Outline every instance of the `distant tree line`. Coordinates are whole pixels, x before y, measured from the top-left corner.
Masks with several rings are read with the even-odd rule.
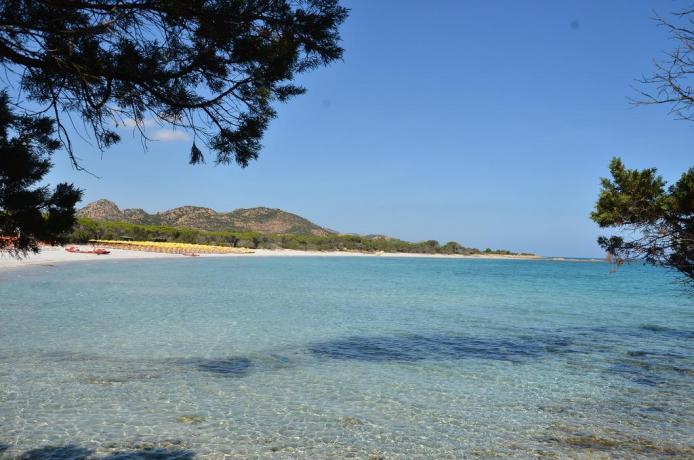
[[[208,231],[186,228],[152,225],[145,225],[108,221],[99,221],[80,217],[68,239],[72,243],[86,243],[90,240],[117,240],[125,238],[142,241],[149,241],[162,239],[172,242],[218,245],[259,249],[284,249],[326,251],[403,252],[404,253],[473,255],[478,254],[519,255],[506,249],[500,250],[469,248],[452,241],[442,245],[438,241],[432,240],[414,243],[392,238],[354,235],[337,235],[321,236],[278,234],[265,234],[248,231]],[[532,255],[527,252],[520,255]]]

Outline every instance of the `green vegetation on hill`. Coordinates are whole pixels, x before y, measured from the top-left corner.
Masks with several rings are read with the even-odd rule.
[[[271,249],[281,248],[286,249],[328,251],[401,252],[405,253],[473,255],[480,254],[517,255],[507,250],[493,250],[488,248],[483,251],[475,248],[467,248],[455,242],[449,242],[443,245],[434,240],[414,243],[381,236],[367,236],[330,234],[323,236],[287,234],[266,234],[249,231],[206,231],[197,229],[156,225],[144,225],[113,221],[98,221],[93,219],[82,217],[75,226],[68,240],[74,243],[85,243],[93,239],[115,240],[127,237],[136,240],[146,240],[163,239],[173,242],[224,245],[240,247]]]

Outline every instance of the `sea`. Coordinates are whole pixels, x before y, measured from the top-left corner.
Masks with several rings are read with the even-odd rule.
[[[622,266],[614,273],[606,262],[584,261],[363,257],[183,257],[179,259],[87,262],[16,270],[0,274],[0,457],[27,460],[106,459],[110,460],[215,459],[339,459],[694,458],[694,297],[671,271],[638,264]]]

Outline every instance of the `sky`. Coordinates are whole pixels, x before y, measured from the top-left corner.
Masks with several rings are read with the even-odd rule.
[[[385,234],[412,241],[431,239],[461,242],[464,246],[502,248],[551,256],[595,257],[603,255],[595,241],[602,232],[589,218],[611,158],[619,155],[630,168],[656,167],[671,182],[694,164],[694,127],[671,117],[666,106],[633,107],[627,98],[637,96],[638,78],[653,71],[653,61],[675,45],[652,19],[654,11],[663,14],[688,6],[686,2],[612,1],[457,1],[351,0],[342,3],[352,10],[342,29],[344,60],[301,77],[299,82],[308,88],[307,94],[277,105],[278,115],[268,130],[260,158],[245,169],[235,166],[187,165],[191,142],[185,132],[148,127],[148,135],[160,139],[145,148],[130,127],[122,129],[123,142],[102,153],[80,140],[76,148],[84,166],[100,178],[72,169],[65,153],[56,153],[48,182],[71,181],[85,190],[83,204],[106,197],[123,208],[138,207],[152,213],[184,205],[206,206],[222,211],[259,206],[280,208],[303,216],[320,225],[346,233]]]

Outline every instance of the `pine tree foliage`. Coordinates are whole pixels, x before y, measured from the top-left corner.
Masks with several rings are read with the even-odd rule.
[[[18,256],[26,255],[29,251],[38,252],[40,242],[54,244],[63,241],[75,222],[75,206],[81,197],[81,191],[71,184],[61,183],[51,190],[47,185],[36,186],[50,169],[51,165],[49,158],[52,152],[60,147],[60,143],[54,136],[54,122],[49,118],[18,115],[11,110],[7,93],[0,93],[0,250]]]
[[[598,242],[608,253],[621,260],[638,258],[652,264],[674,268],[684,275],[689,282],[694,283],[694,167],[685,172],[676,183],[668,186],[655,168],[641,170],[627,169],[619,158],[614,158],[610,165],[611,179],[603,178],[601,191],[591,218],[603,228],[611,227],[619,230],[618,235],[599,237]]]
[[[191,163],[201,162],[203,158],[199,145],[204,144],[215,154],[217,163],[236,162],[243,167],[258,157],[263,134],[274,116],[273,101],[285,101],[304,92],[304,88],[294,83],[297,75],[341,58],[338,27],[346,19],[347,11],[335,0],[4,0],[0,5],[0,64],[18,80],[19,88],[31,103],[38,104],[56,120],[59,135],[75,166],[81,167],[71,145],[66,117],[76,113],[85,122],[99,147],[104,148],[120,141],[113,125],[132,124],[144,134],[150,116],[161,124],[190,130],[198,142],[191,145]]]

